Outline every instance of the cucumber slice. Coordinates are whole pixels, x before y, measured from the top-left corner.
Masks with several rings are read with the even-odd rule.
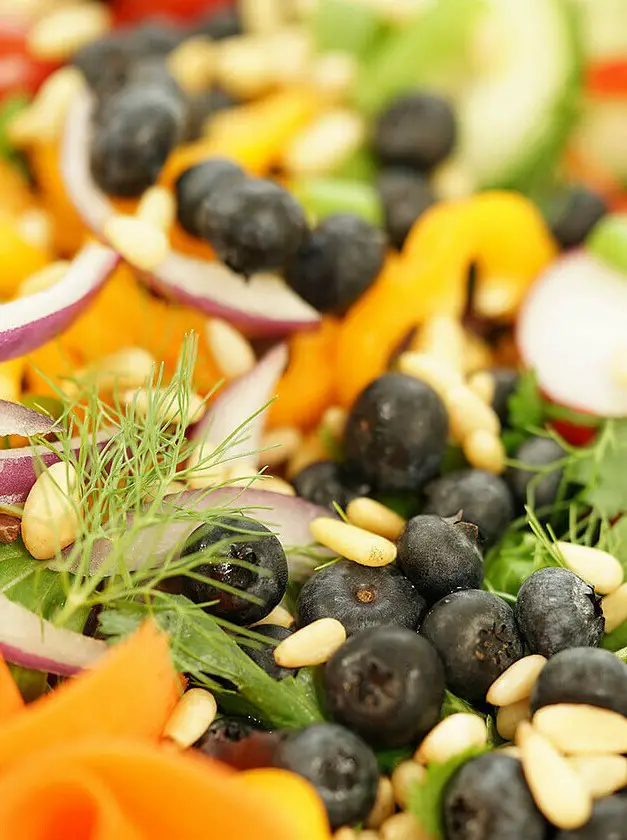
[[[553,167],[577,116],[577,102],[582,82],[582,56],[576,11],[570,0],[488,0],[480,31],[491,36],[491,44],[483,44],[483,53],[495,59],[478,76],[459,104],[460,142],[456,158],[461,168],[481,187],[506,187],[526,190]]]

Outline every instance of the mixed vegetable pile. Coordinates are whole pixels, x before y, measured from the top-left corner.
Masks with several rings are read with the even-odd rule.
[[[0,825],[10,838],[272,838],[276,840],[614,840],[627,836],[627,352],[627,10],[622,0],[247,0],[234,4],[205,0],[31,0],[0,19],[0,797]]]

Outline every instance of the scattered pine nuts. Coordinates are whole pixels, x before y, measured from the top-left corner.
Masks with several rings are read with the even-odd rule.
[[[611,593],[620,587],[624,579],[624,575],[622,567],[618,560],[606,551],[582,545],[578,545],[563,541],[558,541],[556,545],[567,565],[574,573],[592,585],[599,594],[607,594]]]
[[[110,217],[103,227],[103,236],[119,254],[132,265],[144,271],[151,271],[157,268],[168,256],[169,244],[167,236],[161,229],[138,217],[117,214]]]
[[[495,392],[495,380],[491,373],[487,371],[478,371],[470,376],[468,382],[469,388],[481,399],[488,405],[492,405]]]
[[[323,442],[319,434],[315,431],[305,438],[299,449],[288,462],[286,470],[286,475],[288,479],[292,479],[308,466],[318,461],[328,459],[329,455]]]
[[[538,808],[551,823],[557,827],[566,830],[579,828],[589,820],[592,812],[592,799],[585,784],[578,773],[565,758],[560,755],[550,742],[527,722],[522,722],[517,729],[516,742],[520,750],[523,770],[529,788]]]
[[[137,207],[136,213],[138,218],[152,225],[165,233],[167,233],[174,223],[176,216],[176,202],[173,193],[164,187],[158,186],[154,186],[145,191]]]
[[[462,376],[457,371],[444,361],[425,353],[408,351],[398,356],[397,365],[400,372],[419,379],[431,386],[439,395],[442,399],[446,399],[446,395],[453,389],[463,384]]]
[[[274,656],[276,663],[282,667],[289,668],[298,668],[322,664],[329,660],[334,653],[343,645],[346,639],[346,630],[340,622],[332,618],[323,618],[315,621],[297,631],[282,641],[275,647]]]
[[[356,58],[348,53],[337,52],[330,52],[317,56],[314,60],[310,70],[309,79],[318,92],[328,100],[334,102],[339,102],[345,99],[352,89],[357,78],[359,66]]]
[[[365,122],[356,112],[346,109],[335,109],[325,113],[295,136],[287,146],[282,159],[283,165],[287,172],[296,176],[321,176],[333,171],[362,145],[366,132]]]
[[[212,693],[204,689],[198,688],[192,688],[184,693],[182,697],[175,707],[163,730],[162,737],[173,741],[182,749],[186,749],[192,746],[204,734],[215,719],[217,712],[217,703]]]
[[[487,745],[488,733],[484,718],[471,713],[457,713],[444,718],[428,733],[419,746],[413,759],[427,765],[432,762],[443,763],[472,747],[481,747]]]
[[[17,114],[7,125],[7,134],[11,142],[19,149],[38,142],[55,140],[60,137],[65,121],[68,109],[78,93],[84,88],[84,81],[81,73],[77,68],[67,65],[56,71],[48,77],[27,109]]]
[[[31,555],[37,560],[48,560],[53,558],[57,552],[74,542],[78,531],[78,513],[77,506],[79,501],[77,488],[78,482],[75,468],[69,464],[59,462],[50,466],[39,476],[31,489],[25,502],[21,527],[24,544]]]
[[[293,497],[297,495],[294,487],[290,483],[279,477],[262,473],[257,476],[258,488],[265,491],[277,493]]]
[[[278,604],[267,616],[252,626],[257,627],[270,624],[287,628],[291,628],[294,624],[295,619],[286,608]]]
[[[500,434],[500,423],[496,414],[492,408],[488,406],[466,385],[460,385],[447,392],[445,399],[451,425],[451,433],[458,440],[462,441],[474,431],[484,431],[497,436]]]
[[[502,706],[497,709],[496,720],[496,726],[498,734],[505,740],[512,740],[515,736],[518,727],[522,721],[528,721],[530,714],[530,706],[529,697],[508,705]]]
[[[478,284],[475,292],[474,307],[477,314],[486,318],[497,319],[513,315],[519,307],[523,290],[512,284],[508,286],[503,281],[496,284]]]
[[[573,756],[567,760],[580,776],[594,799],[610,795],[627,785],[627,757],[615,755],[591,755],[587,756]]]
[[[222,319],[212,318],[207,323],[205,332],[210,351],[222,375],[227,379],[235,379],[247,373],[254,367],[256,360],[254,351],[249,341],[234,327]]]
[[[211,39],[205,36],[197,36],[186,39],[167,56],[167,66],[170,73],[185,93],[192,94],[201,93],[209,89],[215,74],[216,62],[216,48]]]
[[[53,246],[53,222],[50,214],[44,210],[37,208],[33,208],[22,214],[17,220],[16,227],[17,232],[28,242],[38,248],[45,251],[51,251]]]
[[[179,425],[181,421],[181,408],[176,394],[169,394],[167,399],[163,396],[165,392],[156,390],[151,394],[143,387],[138,389],[126,391],[121,395],[122,401],[128,405],[134,405],[137,416],[143,418],[147,417],[151,399],[153,403],[153,408],[158,409],[161,415],[160,419],[162,423],[170,425]],[[190,393],[187,404],[187,414],[185,420],[185,425],[193,424],[201,418],[206,409],[206,404],[198,394]]]
[[[422,325],[416,336],[416,348],[448,365],[455,371],[461,371],[463,367],[465,336],[464,329],[458,320],[448,315],[437,315],[426,320]]]
[[[23,281],[19,288],[19,296],[24,297],[45,291],[53,286],[61,280],[67,272],[70,266],[70,261],[61,260],[49,264],[42,269],[36,272]]]
[[[52,10],[32,26],[29,32],[26,47],[33,58],[45,61],[66,62],[82,47],[104,36],[111,29],[112,20],[110,11],[104,3],[83,3],[63,8]]]
[[[397,804],[401,809],[405,809],[408,805],[411,794],[416,785],[422,783],[426,777],[426,768],[421,764],[412,760],[406,760],[398,764],[393,771],[391,778],[395,800]]]
[[[389,778],[385,776],[381,776],[379,780],[376,799],[372,809],[365,821],[364,825],[370,829],[378,829],[384,821],[392,815],[395,811],[395,802],[392,784]]]
[[[389,508],[375,500],[365,497],[352,500],[348,505],[346,511],[347,517],[350,523],[360,528],[393,541],[399,538],[407,523],[404,519]]]
[[[608,633],[614,630],[627,620],[627,583],[624,583],[614,591],[603,598],[601,604],[603,613],[605,620],[605,632]]]
[[[253,99],[265,93],[275,85],[275,71],[274,62],[268,44],[268,39],[255,35],[239,35],[220,42],[216,57],[215,76],[217,84],[227,92],[237,98],[246,99]]]
[[[136,389],[141,387],[151,375],[155,367],[155,360],[149,352],[139,347],[131,347],[122,349],[115,353],[101,358],[88,367],[77,373],[77,379],[92,383],[102,392],[113,392],[116,388],[123,389]]]
[[[239,0],[238,8],[243,30],[249,33],[267,33],[274,32],[284,24],[284,16],[282,8],[284,0]]]
[[[366,830],[362,831],[358,831],[348,826],[344,826],[337,830],[333,835],[333,840],[379,840],[379,836],[376,831]]]
[[[547,660],[543,655],[534,654],[526,656],[515,662],[500,675],[489,688],[486,697],[487,702],[496,706],[504,706],[512,704],[530,697],[534,685]]]
[[[340,441],[343,437],[348,417],[348,413],[345,408],[338,406],[331,406],[325,412],[320,423],[320,427],[330,434],[335,441]]]
[[[409,812],[402,812],[394,815],[388,818],[379,829],[379,836],[380,840],[429,840],[428,836],[415,816]]]
[[[297,452],[302,441],[302,433],[296,427],[290,426],[273,428],[266,432],[262,438],[260,446],[262,462],[270,468],[280,466],[288,460]]]
[[[567,754],[583,755],[598,754],[627,754],[627,718],[613,710],[582,704],[557,704],[540,708],[533,716],[533,726],[554,744],[556,748]]]
[[[485,341],[476,335],[466,332],[464,356],[464,373],[468,375],[480,372],[493,365],[494,361],[491,349]]]
[[[344,557],[362,565],[372,567],[379,567],[388,565],[396,560],[397,550],[395,544],[377,534],[373,534],[363,529],[329,517],[321,517],[310,523],[310,533],[317,542]]]
[[[462,443],[464,455],[470,464],[477,469],[482,469],[497,475],[504,472],[506,464],[506,452],[500,437],[492,432],[483,430],[475,430],[465,437]]]

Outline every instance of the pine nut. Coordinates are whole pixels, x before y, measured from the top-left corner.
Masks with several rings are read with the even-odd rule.
[[[385,820],[395,812],[395,804],[392,784],[389,778],[382,776],[379,779],[376,799],[372,809],[365,821],[364,825],[370,829],[378,829]]]
[[[53,222],[50,214],[43,210],[38,208],[34,208],[23,213],[18,219],[16,225],[16,230],[27,242],[44,251],[51,251],[53,247]]]
[[[377,567],[389,565],[396,559],[397,550],[395,544],[384,538],[339,520],[325,517],[321,517],[313,521],[310,525],[310,531],[314,539],[322,545],[336,552],[340,555],[364,566]]]
[[[406,521],[389,508],[375,500],[365,497],[360,497],[349,502],[346,510],[347,518],[351,524],[375,534],[382,536],[392,541],[397,540],[405,529]]]
[[[121,397],[123,402],[128,405],[134,405],[137,416],[143,419],[147,417],[151,400],[154,408],[160,412],[160,421],[165,424],[178,426],[181,422],[181,416],[179,402],[176,394],[168,394],[168,400],[164,396],[164,390],[154,392],[150,395],[145,387],[137,389],[124,392]],[[185,419],[185,425],[190,425],[198,421],[206,411],[206,404],[198,394],[190,393],[188,398],[187,415]]]
[[[491,350],[488,344],[482,339],[470,333],[466,333],[466,338],[464,356],[464,373],[468,375],[483,371],[494,363]]]
[[[431,386],[442,399],[446,400],[448,393],[464,383],[460,373],[440,359],[425,353],[408,351],[400,355],[397,361],[397,366],[400,372],[421,380]]]
[[[394,815],[384,822],[379,831],[379,836],[380,840],[431,840],[423,829],[416,817],[409,812],[402,812]]]
[[[344,826],[337,830],[333,835],[333,840],[379,840],[379,836],[376,831],[366,830],[362,831],[358,831],[348,826]]]
[[[366,131],[365,125],[360,115],[348,110],[337,109],[325,113],[295,136],[287,146],[283,156],[283,165],[287,172],[296,176],[321,176],[333,171],[357,149],[362,145]]]
[[[274,656],[276,663],[282,667],[291,668],[298,668],[322,664],[329,660],[334,653],[343,645],[346,639],[346,630],[340,622],[332,618],[323,618],[315,621],[297,631],[282,641],[275,647]]]
[[[328,459],[329,455],[324,444],[319,435],[316,431],[305,438],[299,449],[290,459],[287,465],[286,472],[287,479],[292,479],[308,466],[318,461]]]
[[[211,455],[216,451],[217,447],[209,441],[205,440],[193,450],[186,463],[186,469],[191,472],[190,476],[186,479],[188,486],[192,489],[202,489],[214,485],[220,484],[227,480],[228,476],[227,471],[227,465],[224,463],[211,463]],[[207,461],[206,465],[202,467],[197,466],[203,461]]]
[[[283,0],[239,0],[238,8],[243,30],[250,33],[267,33],[274,32],[282,26],[284,17],[282,9]]]
[[[530,702],[528,697],[524,699],[508,705],[502,706],[497,709],[496,720],[496,726],[498,734],[505,740],[512,740],[515,736],[518,727],[521,722],[529,719],[530,713]]]
[[[290,629],[294,624],[294,618],[284,606],[277,605],[267,616],[252,626],[257,627],[265,625],[276,625]]]
[[[580,776],[593,798],[601,798],[616,792],[627,784],[627,757],[615,755],[592,755],[588,756],[573,756],[567,760]]]
[[[84,81],[79,69],[68,65],[52,73],[41,87],[28,109],[16,115],[7,126],[7,134],[11,142],[19,148],[44,141],[53,141],[59,138],[64,125],[69,107],[77,95],[84,87]]]
[[[206,324],[206,336],[210,351],[222,375],[227,379],[235,379],[249,372],[255,366],[256,360],[255,353],[249,341],[236,329],[230,324],[222,319],[212,318]]]
[[[216,62],[216,48],[210,38],[203,36],[196,36],[187,39],[168,55],[167,62],[169,72],[178,83],[182,90],[189,94],[202,93],[210,88],[215,74]]]
[[[53,558],[57,552],[74,542],[77,536],[79,523],[77,506],[79,500],[77,487],[78,483],[76,471],[72,465],[59,462],[47,468],[37,479],[30,491],[25,503],[22,519],[22,538],[27,549],[34,558],[40,560],[48,560]]]
[[[320,427],[330,434],[335,441],[340,441],[343,437],[348,417],[348,412],[342,406],[331,406],[325,412],[320,423]]]
[[[423,740],[415,754],[414,759],[424,764],[428,764],[432,762],[443,763],[472,747],[481,747],[487,745],[488,735],[487,728],[483,717],[470,713],[456,713],[445,718],[432,729]]]
[[[314,53],[314,44],[309,32],[303,27],[292,26],[281,29],[268,38],[267,48],[271,57],[273,68],[273,82],[278,86],[309,81],[310,68]]]
[[[50,288],[60,281],[65,275],[71,265],[69,261],[62,260],[51,263],[42,269],[36,272],[23,281],[19,288],[19,296],[24,297],[44,291]]]
[[[27,50],[33,58],[45,61],[66,62],[82,47],[104,36],[112,26],[111,14],[107,6],[101,3],[80,3],[82,4],[51,11],[31,27],[27,40]]]
[[[465,457],[473,467],[487,471],[497,475],[504,472],[506,464],[506,453],[500,437],[494,433],[482,430],[476,430],[468,435],[463,441],[462,446]]]
[[[460,385],[447,392],[445,396],[445,401],[451,425],[451,433],[455,439],[462,441],[474,431],[485,431],[494,435],[498,436],[500,432],[500,423],[496,414],[492,408],[488,406],[465,385]]]
[[[517,289],[515,285],[495,284],[483,284],[479,283],[476,288],[474,300],[474,307],[477,314],[486,318],[501,318],[513,315],[520,305],[522,290]]]
[[[487,371],[478,371],[471,376],[468,381],[469,388],[484,402],[489,405],[492,405],[495,393],[495,381],[493,376]]]
[[[279,477],[270,475],[263,473],[258,476],[257,480],[259,484],[259,489],[270,492],[293,497],[297,495],[294,487],[290,483]]]
[[[114,215],[105,224],[103,228],[103,235],[113,248],[128,262],[135,267],[145,271],[151,271],[157,268],[167,257],[169,250],[169,243],[167,237],[163,231],[142,219],[132,216]]]
[[[454,370],[459,371],[463,370],[463,363],[465,336],[462,325],[453,317],[446,315],[438,315],[430,318],[422,324],[417,336],[417,348],[449,365]]]
[[[581,704],[557,704],[540,708],[533,716],[533,726],[552,742],[561,751],[570,754],[620,754],[627,753],[627,718],[616,712],[608,709]]]
[[[518,747],[511,745],[508,745],[497,748],[499,752],[510,756],[517,759],[520,759],[520,751]]]
[[[160,186],[152,186],[142,196],[136,211],[137,217],[165,233],[167,233],[174,223],[176,216],[176,202],[174,196],[170,190]]]
[[[302,433],[296,427],[290,426],[273,428],[266,432],[262,438],[260,448],[262,452],[260,457],[265,465],[272,468],[282,465],[297,452],[302,442]]]
[[[393,771],[391,778],[395,800],[398,806],[403,810],[408,807],[411,794],[415,787],[426,779],[426,768],[421,764],[412,760],[407,760],[398,764]]]
[[[217,712],[217,703],[212,693],[204,689],[198,688],[193,688],[185,692],[175,707],[163,730],[162,737],[175,742],[180,748],[185,749],[189,748],[201,738],[215,719]]]
[[[614,556],[605,551],[587,546],[574,544],[562,541],[557,541],[556,546],[570,569],[593,586],[599,594],[608,594],[619,588],[623,582],[624,576],[622,566]]]
[[[547,660],[544,656],[535,654],[524,657],[515,662],[498,677],[490,687],[486,696],[486,702],[496,706],[504,706],[512,704],[530,697],[534,685]]]
[[[603,598],[601,604],[603,613],[605,620],[605,633],[611,632],[617,628],[627,620],[627,582],[613,592]]]
[[[346,53],[329,52],[315,58],[310,71],[310,81],[317,91],[329,101],[336,102],[343,101],[353,88],[358,75],[359,65],[355,57]]]
[[[155,367],[155,360],[149,352],[141,348],[135,347],[129,347],[99,359],[92,365],[78,372],[77,379],[82,379],[94,385],[102,392],[111,392],[117,389],[136,389],[141,387],[151,375]]]
[[[538,808],[551,823],[557,827],[566,830],[579,828],[589,820],[592,812],[592,799],[587,788],[579,775],[569,763],[555,749],[550,742],[527,722],[522,722],[518,728],[516,739],[521,755],[523,771],[531,793]]]

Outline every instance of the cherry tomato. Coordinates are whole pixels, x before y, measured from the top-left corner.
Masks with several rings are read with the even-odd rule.
[[[116,19],[121,23],[137,22],[143,18],[165,16],[185,22],[191,21],[211,12],[211,11],[232,4],[227,0],[114,0],[113,6]]]
[[[549,424],[565,441],[573,446],[582,447],[590,443],[595,437],[598,430],[593,427],[576,425],[568,421],[556,420]]]
[[[590,93],[605,97],[627,98],[627,59],[622,58],[596,63],[588,67],[586,73],[586,88]]]
[[[22,93],[31,94],[35,93],[46,78],[58,66],[49,62],[38,61],[29,56],[25,44],[25,32],[2,25],[0,29],[0,101],[10,95]]]

